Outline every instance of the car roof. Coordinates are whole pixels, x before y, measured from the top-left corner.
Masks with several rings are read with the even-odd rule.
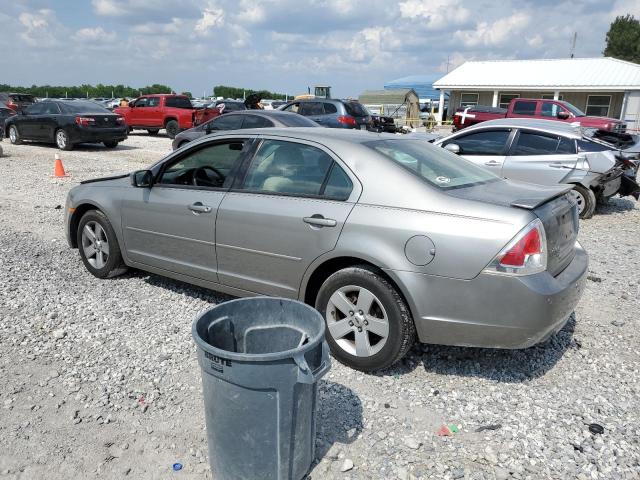
[[[527,128],[578,138],[582,137],[579,124],[550,120],[546,120],[522,118],[507,118],[503,119],[499,119],[486,121],[466,128],[462,131],[467,132],[489,128]]]

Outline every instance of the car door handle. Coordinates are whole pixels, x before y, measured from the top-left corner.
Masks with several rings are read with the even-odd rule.
[[[308,224],[320,227],[334,227],[337,225],[337,221],[333,219],[324,218],[322,215],[316,214],[309,217],[303,217],[303,221]]]
[[[194,214],[203,213],[210,213],[213,209],[209,206],[205,205],[200,202],[195,202],[197,203],[192,204],[188,207]]]
[[[484,163],[486,164],[484,165],[489,166],[499,166],[500,164],[500,162],[493,160],[489,161]]]

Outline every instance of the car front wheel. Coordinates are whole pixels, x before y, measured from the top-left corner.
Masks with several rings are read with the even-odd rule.
[[[77,243],[82,261],[89,272],[99,278],[110,278],[124,273],[127,269],[122,257],[117,238],[109,220],[100,210],[89,210],[80,220],[77,232]]]
[[[404,357],[415,341],[416,335],[414,323],[405,301],[389,280],[374,269],[364,265],[343,269],[333,274],[322,284],[316,300],[316,309],[325,317],[326,327],[326,338],[334,357],[342,363],[355,369],[368,372],[389,367]]]
[[[15,125],[11,125],[9,129],[9,138],[11,143],[15,145],[18,145],[22,143],[22,142],[18,129]]]

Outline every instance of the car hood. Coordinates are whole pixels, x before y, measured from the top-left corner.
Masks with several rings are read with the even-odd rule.
[[[523,182],[502,179],[468,187],[449,190],[447,194],[462,199],[479,201],[501,206],[512,207],[517,207],[530,210],[534,209],[539,206],[556,197],[560,196],[572,189],[571,185],[564,185],[544,186]]]
[[[595,125],[600,125],[606,123],[619,124],[624,123],[617,119],[605,117],[586,116],[582,117],[576,117],[575,120],[579,122],[582,126]]]

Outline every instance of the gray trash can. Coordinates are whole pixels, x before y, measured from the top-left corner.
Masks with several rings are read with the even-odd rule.
[[[324,339],[325,327],[323,318],[316,310],[300,302],[279,298],[257,297],[230,301],[213,307],[197,317],[193,323],[192,334],[198,348],[198,357],[202,375],[210,463],[214,480],[247,480],[251,479],[298,480],[304,477],[314,459],[316,426],[317,382],[330,368],[329,348]]]

